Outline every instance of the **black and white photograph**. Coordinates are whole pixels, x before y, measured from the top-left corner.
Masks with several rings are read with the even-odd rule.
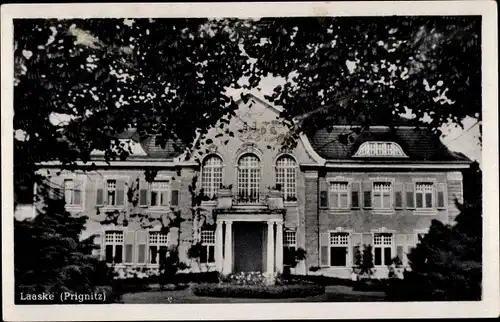
[[[2,199],[3,305],[9,320],[203,319],[383,317],[499,316],[497,31],[496,3],[488,1],[356,2],[119,4],[2,5]]]

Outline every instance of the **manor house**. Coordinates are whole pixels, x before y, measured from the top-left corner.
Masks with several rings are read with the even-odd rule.
[[[371,245],[376,277],[387,277],[388,267],[397,256],[405,266],[409,264],[406,255],[418,242],[418,236],[425,233],[434,218],[448,224],[459,213],[454,201],[462,199],[462,170],[469,167],[471,161],[463,155],[449,150],[439,139],[426,130],[402,124],[393,129],[386,126],[372,126],[362,133],[353,133],[350,125],[336,124],[331,131],[323,130],[301,135],[295,147],[283,151],[279,144],[288,131],[279,120],[280,109],[253,92],[248,102],[238,100],[239,108],[229,124],[232,134],[228,140],[218,125],[209,130],[207,143],[197,153],[199,161],[187,160],[169,143],[163,148],[155,144],[155,136],[141,136],[137,133],[127,131],[122,138],[134,141],[133,154],[124,161],[113,161],[108,165],[97,150],[95,156],[96,171],[63,171],[58,175],[57,164],[45,164],[40,169],[52,186],[60,190],[69,213],[86,215],[90,218],[83,238],[96,234],[95,242],[100,248],[95,254],[121,271],[135,268],[158,269],[161,250],[177,247],[180,261],[187,264],[191,271],[219,271],[225,274],[242,271],[281,272],[289,266],[295,274],[319,274],[344,278],[350,278],[357,252],[367,245]],[[193,202],[193,197],[203,189],[203,197],[199,203]],[[303,251],[307,254],[295,262],[292,255]],[[346,143],[339,142],[339,135],[350,135]],[[106,219],[110,214],[120,214],[115,222]],[[196,244],[197,254],[188,256],[189,250]],[[154,174],[152,179],[145,176],[146,170]]]

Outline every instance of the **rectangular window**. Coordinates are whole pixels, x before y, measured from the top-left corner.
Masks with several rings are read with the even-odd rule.
[[[331,232],[330,235],[330,266],[337,267],[343,267],[347,266],[347,262],[349,245],[349,233],[335,233]]]
[[[159,264],[162,259],[164,260],[167,256],[168,244],[169,244],[168,235],[160,232],[149,232],[149,264]]]
[[[111,206],[115,206],[116,204],[116,180],[107,180],[106,190],[107,192],[107,205]]]
[[[64,196],[65,204],[69,206],[80,206],[82,203],[82,185],[83,187],[82,181],[75,180],[71,179],[65,179],[64,182]]]
[[[296,231],[294,230],[285,230],[283,236],[283,261],[284,265],[294,266],[295,262],[295,253],[297,245],[296,235]]]
[[[166,181],[154,181],[151,185],[151,206],[155,207],[168,206],[169,200],[169,183]]]
[[[200,263],[214,263],[215,261],[215,231],[211,230],[202,230],[201,233],[201,243],[203,248],[201,253],[200,256]]]
[[[392,205],[391,196],[392,186],[390,182],[374,182],[373,187],[373,209],[391,209]]]
[[[332,208],[337,209],[347,209],[348,207],[348,186],[349,188],[348,182],[332,182],[330,188],[331,198],[331,202],[330,204]]]
[[[416,196],[415,201],[416,199],[416,208],[419,209],[432,209],[434,204],[433,197],[433,183],[417,183],[416,186],[415,192]]]
[[[122,231],[107,231],[105,234],[105,261],[110,264],[118,264],[122,263],[123,253],[124,235]]]
[[[376,266],[391,265],[392,259],[392,255],[393,235],[389,233],[375,233],[374,236],[374,265]]]

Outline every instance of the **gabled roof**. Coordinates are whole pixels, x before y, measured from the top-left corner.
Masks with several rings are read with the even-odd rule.
[[[392,130],[388,127],[380,126],[374,126],[367,130],[362,131],[358,134],[353,133],[351,127],[347,126],[334,126],[330,133],[327,129],[316,130],[315,133],[307,135],[311,145],[318,155],[325,159],[330,160],[334,159],[341,160],[351,159],[361,144],[368,141],[385,141],[394,142],[400,145],[411,161],[471,161],[465,155],[451,151],[442,143],[438,136],[423,128],[417,128],[406,126],[402,126]],[[351,139],[347,139],[347,144],[343,144],[340,138],[344,135],[351,135]]]

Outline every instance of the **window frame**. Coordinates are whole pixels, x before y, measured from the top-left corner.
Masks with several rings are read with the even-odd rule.
[[[420,212],[425,212],[434,211],[436,208],[437,204],[435,199],[436,189],[436,183],[437,182],[420,180],[415,182],[414,194],[415,204],[415,211]],[[426,195],[429,191],[418,191],[418,186],[429,185],[431,186],[430,192],[431,198],[431,207],[426,207]],[[417,198],[417,194],[421,194],[422,196],[422,207],[418,207]]]
[[[376,157],[377,158],[408,158],[408,156],[405,152],[403,148],[397,143],[393,141],[366,141],[361,144],[358,148],[356,152],[353,156],[355,158]],[[388,153],[389,149],[391,153]],[[390,149],[387,148],[390,146]]]
[[[258,170],[257,172],[258,176],[256,178],[254,186],[255,188],[255,201],[251,200],[250,204],[259,202],[260,188],[262,176],[262,161],[260,157],[256,153],[252,152],[245,152],[238,157],[236,165],[237,174],[236,178],[237,184],[237,198],[239,199],[241,195],[242,191],[246,193],[247,198],[252,198],[252,169]],[[248,156],[253,156],[257,161],[257,166],[251,166],[241,165],[242,160]],[[247,174],[245,182],[245,187],[242,187],[243,180],[239,179],[243,173],[242,170],[246,170]]]
[[[329,208],[335,211],[346,211],[350,209],[351,209],[351,182],[348,180],[337,179],[329,181],[329,192],[328,190],[329,198]],[[340,207],[340,202],[341,192],[342,194],[345,192],[346,196],[346,203],[345,207]],[[346,190],[344,191],[336,191],[334,189],[334,185],[337,185],[336,184],[340,185],[345,184],[346,186]],[[335,208],[332,201],[334,200],[333,195],[335,193],[337,194],[337,198],[336,202],[337,206]]]
[[[371,209],[376,212],[379,211],[393,211],[394,209],[394,195],[393,197],[394,191],[394,180],[382,179],[375,179],[372,181],[371,202]],[[389,205],[388,209],[383,207],[384,201],[384,190],[380,190],[380,207],[376,207],[375,204],[375,192],[376,194],[375,185],[378,184],[389,184],[389,189],[388,193],[389,197]]]
[[[76,181],[71,178],[66,178],[63,180],[64,196],[65,204],[71,206],[75,205],[74,202],[74,198],[75,182]],[[67,183],[69,183],[70,181],[72,185],[71,188],[67,189],[66,184]],[[67,192],[71,193],[70,194],[70,202],[67,201]]]
[[[215,265],[216,260],[215,259],[216,235],[216,231],[212,229],[202,229],[200,233],[200,243],[202,247],[204,252],[206,253],[206,257],[207,261],[202,263],[200,255],[200,264],[207,265]],[[204,238],[204,233],[210,233],[210,239],[214,241],[207,242]],[[210,247],[213,247],[213,255],[214,253],[213,261],[209,261],[210,257]]]
[[[288,228],[284,228],[283,233],[283,265],[288,265],[285,261],[285,256],[287,249],[292,249],[296,251],[298,247],[297,238],[297,230],[295,229]],[[287,238],[290,236],[286,236],[289,234],[293,234],[293,238]],[[290,242],[290,240],[292,241],[294,242]]]
[[[99,206],[103,209],[121,209],[128,208],[129,204],[127,196],[128,189],[128,185],[130,177],[129,176],[121,175],[105,175],[101,180],[103,184],[103,201],[106,201],[106,202],[103,206]],[[116,205],[117,195],[117,191],[115,188],[115,205],[110,205],[107,203],[107,197],[108,193],[107,188],[107,181],[109,180],[115,180],[117,184],[119,180],[123,180],[125,182],[124,193],[124,200],[123,205]],[[99,187],[97,186],[95,190],[97,194],[97,189]]]
[[[396,247],[395,236],[395,232],[393,231],[377,231],[372,233],[372,237],[373,243],[372,251],[373,261],[374,267],[387,267],[387,264],[385,264],[385,249],[389,247],[391,254],[389,259],[389,263],[391,263],[396,254],[395,245]],[[376,264],[375,252],[376,248],[380,248],[381,250],[381,264],[379,265]],[[390,245],[386,245],[384,242],[384,235],[390,235],[391,237],[391,241]],[[382,235],[382,244],[378,245],[375,243],[375,239],[376,235]]]
[[[171,198],[171,183],[170,181],[165,179],[155,178],[155,180],[149,183],[148,184],[148,190],[149,206],[147,206],[154,209],[163,208],[167,208],[170,206]],[[158,205],[154,205],[152,204],[153,196],[153,192],[159,193],[157,194],[161,197],[161,192],[165,192],[166,198],[167,201],[165,205],[160,204]],[[153,188],[153,187],[155,183],[165,183],[166,187],[162,189],[157,188]]]
[[[344,269],[350,267],[351,265],[350,260],[351,262],[351,243],[352,233],[351,231],[339,230],[330,230],[332,231],[328,231],[329,236],[328,251],[328,267],[330,268],[339,269]],[[342,248],[346,248],[345,261],[345,266],[336,266],[332,265],[331,250],[332,247]],[[332,243],[332,236],[335,234],[342,234],[347,235],[347,244],[338,244]]]
[[[168,248],[170,244],[170,235],[168,234],[162,233],[161,231],[157,230],[148,230],[147,243],[146,263],[144,264],[151,266],[158,266],[160,265],[159,256],[159,251],[162,246],[166,247],[167,251],[167,257],[168,255]],[[156,253],[155,260],[156,258],[156,263],[152,263],[151,260],[152,260],[151,247],[156,247]],[[156,241],[152,241],[151,239],[152,235],[156,235]],[[160,242],[160,236],[164,236],[165,242]]]
[[[82,175],[76,174],[70,174],[62,176],[64,177],[63,181],[62,186],[64,194],[64,199],[65,197],[65,189],[64,184],[66,180],[72,180],[73,182],[73,186],[72,197],[74,201],[74,191],[76,186],[75,185],[75,184],[79,180],[81,189],[80,190],[80,199],[81,197],[80,204],[71,203],[73,204],[65,204],[65,209],[71,212],[74,211],[83,211],[85,208],[86,189],[87,185],[87,177]]]
[[[283,153],[278,156],[275,161],[274,165],[275,185],[281,184],[281,191],[283,195],[283,201],[287,203],[297,203],[297,183],[298,177],[297,173],[298,165],[297,161],[293,155],[287,153]],[[280,165],[278,164],[280,160],[284,160],[282,159],[287,159],[293,162],[292,164]],[[278,171],[283,171],[283,182],[278,182]],[[291,180],[291,176],[289,176],[289,172],[293,173],[292,174],[293,180]],[[294,199],[296,200],[288,200],[288,198]],[[293,184],[290,184],[290,181],[293,181]],[[288,191],[292,189],[292,193]],[[292,171],[286,171],[290,169]],[[292,186],[293,188],[288,189]]]
[[[107,178],[105,181],[106,182],[105,193],[106,201],[106,205],[110,207],[117,207],[117,184],[118,180],[116,179]],[[111,181],[114,181],[113,196],[113,203],[112,205],[109,201],[110,193],[110,185]]]
[[[210,174],[210,178],[209,185],[213,190],[213,192],[209,192],[213,195],[209,195],[206,190],[203,190],[205,194],[209,199],[209,201],[214,201],[217,196],[219,190],[224,178],[225,170],[225,165],[224,160],[219,154],[211,153],[204,157],[201,168],[201,186],[205,189],[204,184],[203,180],[206,173],[206,169],[211,169]],[[217,158],[221,161],[219,165],[206,165],[207,161],[213,158]],[[215,180],[215,169],[220,169],[220,181],[218,184]],[[204,202],[208,202],[205,199]]]
[[[106,264],[114,266],[119,265],[125,265],[125,231],[121,230],[112,229],[108,230],[104,230],[104,249],[103,258],[106,263]],[[122,246],[121,262],[119,263],[115,263],[116,254],[117,254],[116,250],[116,246]],[[112,262],[108,262],[107,259],[106,254],[106,250],[109,245],[113,246],[112,247]],[[107,235],[108,237],[108,233],[113,234],[113,238],[111,242],[108,242]],[[117,240],[117,235],[121,235],[121,242]]]

